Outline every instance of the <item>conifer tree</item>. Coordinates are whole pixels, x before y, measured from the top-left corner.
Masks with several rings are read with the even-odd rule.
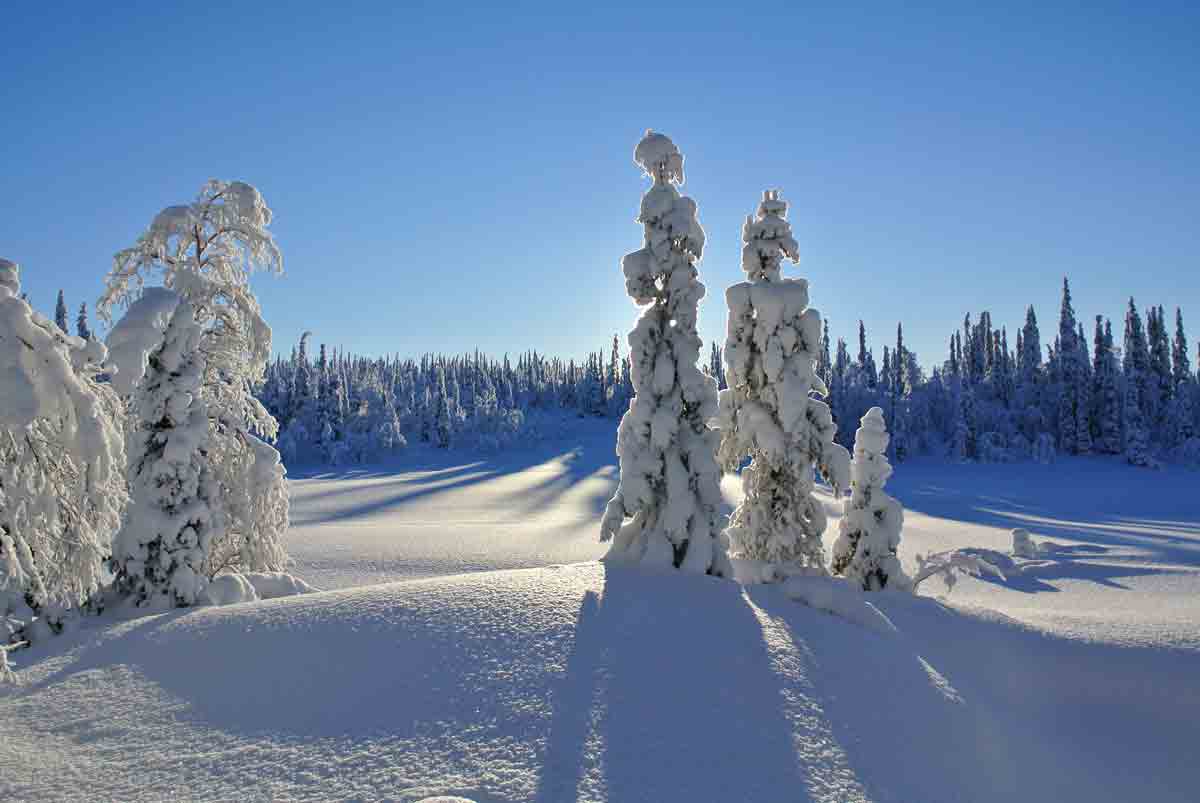
[[[607,506],[601,526],[601,540],[613,540],[607,559],[614,562],[674,567],[690,572],[727,576],[731,570],[721,526],[719,472],[714,456],[720,435],[707,424],[717,413],[717,383],[698,369],[701,343],[697,330],[698,306],[705,292],[695,265],[702,255],[705,236],[697,218],[697,204],[676,189],[684,182],[683,156],[668,137],[649,130],[635,149],[635,161],[654,183],[642,200],[638,221],[644,225],[645,245],[622,259],[628,294],[644,310],[630,336],[630,373],[634,396],[619,426],[617,450],[620,460],[620,480],[616,493]]]
[[[886,587],[906,589],[908,582],[897,556],[903,522],[903,509],[897,501],[882,490],[893,470],[886,457],[889,439],[882,409],[873,406],[862,418],[855,437],[853,459],[850,469],[851,495],[843,501],[843,516],[839,523],[839,536],[833,548],[832,571],[868,591],[881,590]]]
[[[68,321],[68,310],[65,302],[63,290],[58,290],[55,313],[55,322],[62,333],[69,334]]]
[[[77,317],[76,324],[76,335],[85,340],[91,339],[92,335],[88,322],[87,313],[87,305],[84,301],[80,306]]]
[[[786,218],[787,204],[775,191],[766,191],[755,215],[744,223],[742,267],[749,280],[729,287],[726,294],[729,315],[725,353],[730,389],[721,394],[721,462],[728,470],[738,467],[748,456],[752,462],[741,472],[745,496],[730,518],[729,535],[744,557],[787,567],[824,568],[822,537],[827,522],[823,507],[813,494],[814,471],[820,470],[838,492],[848,484],[848,453],[834,442],[835,428],[828,406],[810,395],[827,396],[827,388],[815,371],[822,331],[820,314],[808,305],[808,281],[782,278],[780,268],[784,258],[798,262],[798,247]]]

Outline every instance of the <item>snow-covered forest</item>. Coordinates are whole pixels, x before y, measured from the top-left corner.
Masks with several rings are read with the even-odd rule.
[[[1143,312],[1130,297],[1123,322],[1097,317],[1086,322],[1073,308],[1069,286],[1064,279],[1061,314],[1050,335],[1044,335],[1031,305],[1011,339],[1007,326],[995,326],[990,311],[965,316],[961,329],[949,333],[946,357],[922,360],[904,345],[902,321],[894,337],[878,347],[860,323],[852,340],[831,336],[831,322],[825,319],[815,369],[829,391],[828,403],[837,427],[835,441],[849,449],[860,418],[873,406],[883,409],[893,433],[888,455],[899,464],[912,455],[987,462],[1051,460],[1057,455],[1101,454],[1124,455],[1135,465],[1200,462],[1200,389],[1181,310],[1149,305]],[[335,463],[365,460],[408,444],[499,448],[557,431],[562,414],[621,418],[632,395],[628,348],[617,338],[576,361],[532,352],[497,358],[479,354],[371,357],[320,348],[315,358],[308,338],[269,365],[257,396],[281,424],[280,451],[302,460]],[[712,343],[700,368],[726,388],[726,370],[720,347]]]
[[[389,784],[405,785],[400,800],[469,789],[496,800],[698,800],[715,789],[775,800],[786,783],[824,800],[969,799],[1010,800],[1023,789],[1021,768],[1037,767],[1058,799],[1095,800],[1109,789],[1091,764],[1123,753],[1086,724],[1098,706],[1138,734],[1160,790],[1180,786],[1171,746],[1195,730],[1194,680],[1166,652],[1195,650],[1195,621],[1160,609],[1198,576],[1184,492],[1200,459],[1200,379],[1192,367],[1182,311],[1129,302],[1123,322],[1094,317],[1090,339],[1064,278],[1057,330],[1044,337],[1031,305],[1013,336],[985,310],[949,334],[946,359],[922,361],[905,345],[903,325],[877,349],[860,321],[854,348],[818,312],[821,295],[840,291],[793,275],[801,253],[781,190],[765,189],[741,229],[743,280],[723,290],[726,340],[704,346],[698,330],[705,234],[696,200],[684,193],[684,155],[667,135],[648,130],[633,152],[647,186],[636,213],[642,244],[619,260],[636,323],[578,361],[542,353],[372,356],[330,348],[308,333],[283,357],[250,282],[254,274],[283,274],[268,203],[252,184],[210,180],[191,203],[167,206],[112,260],[96,310],[105,325],[94,328],[82,303],[72,324],[62,291],[52,320],[29,306],[16,262],[0,261],[0,690],[0,734],[30,778],[0,788],[53,800],[70,784],[31,756],[46,735],[28,705],[121,711],[114,728],[159,767],[195,727],[218,736],[236,764],[270,723],[264,751],[283,769],[265,783],[284,800],[328,797],[330,783],[278,746],[294,738],[327,761],[331,738],[353,741],[338,797],[378,799]],[[1120,500],[1101,522],[1072,523],[1046,499],[1081,478]],[[1004,605],[1012,620],[921,599],[930,579],[974,582],[971,600]],[[97,781],[115,799],[151,799],[173,783],[118,775]],[[56,688],[59,668],[94,652],[105,682]],[[1113,710],[1112,687],[1129,694],[1150,667],[1168,691]],[[1146,595],[1115,624],[1108,619],[1127,573]],[[1012,598],[1048,588],[1064,585],[1065,615]],[[704,760],[680,777],[656,769],[682,745]],[[1082,712],[1064,743],[1048,696]],[[199,724],[146,699],[170,691]],[[239,782],[207,769],[198,773],[228,798]],[[803,636],[831,656],[833,670],[820,674]],[[1078,694],[1078,665],[1103,694]],[[1094,638],[1109,645],[1081,658],[1078,644]],[[1159,475],[1171,490],[1165,503],[1151,497]],[[137,729],[152,719],[167,749]],[[1157,728],[1178,698],[1185,716]],[[508,775],[493,773],[499,742]]]

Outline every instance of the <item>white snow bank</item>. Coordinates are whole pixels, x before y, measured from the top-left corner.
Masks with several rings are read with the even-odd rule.
[[[1200,694],[1194,681],[1194,654],[1057,640],[995,616],[966,615],[927,599],[883,592],[870,599],[900,631],[887,637],[797,604],[778,586],[750,587],[707,577],[610,569],[593,563],[543,569],[478,573],[294,597],[251,605],[178,611],[74,633],[21,654],[22,685],[0,687],[0,800],[169,800],[185,787],[194,800],[420,800],[441,795],[484,801],[657,801],[809,799],[815,801],[1054,801],[1185,800],[1191,792],[1191,748],[1200,736]]]
[[[1021,528],[1016,528],[1011,531],[1012,539],[1012,556],[1029,559],[1035,559],[1040,556],[1040,552],[1039,545],[1032,538],[1028,530]]]
[[[247,578],[237,572],[219,575],[207,583],[203,596],[209,605],[225,605],[256,601],[260,598],[254,587]]]
[[[271,599],[302,594],[313,593],[319,590],[296,576],[283,572],[247,572],[242,575],[251,585],[260,599]]]
[[[782,587],[785,595],[810,607],[837,616],[861,626],[886,635],[895,633],[896,629],[892,622],[874,605],[866,599],[863,592],[843,579],[817,575],[792,576]]]

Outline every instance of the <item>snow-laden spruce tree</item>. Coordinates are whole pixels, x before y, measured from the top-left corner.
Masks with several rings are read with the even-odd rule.
[[[138,300],[148,279],[160,277],[164,287],[178,296],[179,303],[163,336],[162,349],[195,348],[197,355],[178,354],[179,365],[200,366],[199,398],[189,401],[189,409],[203,410],[206,429],[189,429],[189,452],[205,455],[206,486],[193,489],[213,512],[211,533],[196,542],[205,553],[195,564],[189,556],[186,571],[212,572],[222,567],[213,561],[213,554],[280,554],[287,499],[280,494],[281,482],[261,482],[263,473],[272,474],[279,456],[265,456],[256,435],[273,438],[278,424],[251,392],[263,379],[272,336],[249,284],[252,271],[282,272],[282,257],[268,228],[273,214],[256,188],[242,182],[209,181],[193,204],[164,208],[134,246],[117,254],[97,311],[108,321],[117,305],[127,306]],[[136,398],[152,392],[147,388],[136,389],[129,429],[136,434],[162,424],[154,398]],[[155,590],[138,601],[175,594],[175,604],[187,604],[197,591],[186,576],[177,582],[154,575]],[[135,481],[135,503],[150,508],[162,501],[147,484],[139,487],[148,497],[137,501]],[[191,314],[198,334],[195,338],[187,331],[180,308]],[[271,570],[283,568],[280,561],[268,561],[252,568]],[[254,489],[262,498],[245,504],[247,489]],[[272,542],[243,547],[247,538],[268,539]],[[168,394],[168,388],[155,386],[154,393]],[[139,466],[131,461],[130,474],[135,477]],[[129,559],[137,561],[136,550],[127,550]],[[149,368],[143,385],[152,381]],[[221,545],[229,538],[238,546]],[[229,568],[252,569],[247,564]]]
[[[138,382],[131,404],[136,425],[128,435],[129,475],[132,501],[113,546],[112,569],[117,590],[139,605],[159,609],[196,604],[207,583],[204,567],[225,524],[219,501],[220,491],[213,476],[207,403],[201,391],[206,365],[200,343],[203,333],[191,303],[177,299],[160,344],[149,356],[144,375]]]
[[[745,498],[734,511],[727,532],[741,556],[785,567],[826,568],[821,538],[828,522],[822,505],[814,495],[814,472],[820,470],[839,493],[848,483],[848,452],[834,441],[836,429],[828,406],[810,394],[828,395],[826,387],[814,371],[822,335],[820,312],[808,306],[808,282],[804,279],[785,279],[779,274],[783,258],[798,262],[798,247],[786,218],[787,204],[775,191],[766,191],[755,215],[744,223],[742,266],[749,280],[731,286],[726,293],[729,315],[724,355],[729,388],[721,393],[719,401],[721,437],[719,460],[725,469],[734,470],[750,457],[750,464],[741,472]]]
[[[617,444],[620,467],[620,485],[607,506],[601,526],[601,541],[613,540],[606,560],[614,563],[671,566],[690,572],[728,576],[731,572],[720,512],[719,470],[714,455],[720,435],[707,424],[717,413],[717,383],[698,368],[701,341],[697,332],[698,305],[705,292],[695,265],[702,255],[705,236],[697,218],[697,204],[676,189],[684,181],[683,156],[668,137],[649,130],[635,149],[634,160],[654,183],[643,198],[638,220],[645,228],[645,245],[621,260],[628,293],[644,310],[629,337],[631,351],[629,367],[633,396],[619,426]]]
[[[853,459],[850,469],[851,496],[843,501],[844,514],[839,523],[839,536],[833,548],[832,571],[869,591],[879,590],[887,587],[905,589],[909,584],[897,556],[903,522],[903,509],[897,501],[885,493],[883,489],[893,470],[887,459],[889,437],[881,407],[873,407],[862,417],[855,438]]]
[[[57,297],[55,315],[55,323],[64,334],[69,334],[68,311],[65,301],[63,290],[59,289]]]
[[[20,631],[19,639],[27,640],[58,629],[65,612],[82,604],[97,589],[126,498],[119,402],[110,388],[93,380],[106,361],[105,347],[96,341],[67,336],[57,325],[35,312],[21,297],[18,265],[0,258],[0,643]]]

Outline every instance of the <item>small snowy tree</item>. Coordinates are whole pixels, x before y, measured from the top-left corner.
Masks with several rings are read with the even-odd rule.
[[[720,394],[721,462],[726,469],[735,470],[748,456],[752,462],[741,472],[745,497],[731,517],[728,534],[743,556],[779,565],[825,569],[821,538],[828,522],[823,507],[813,494],[815,470],[822,470],[837,492],[846,485],[849,458],[844,448],[834,443],[836,431],[828,405],[810,395],[829,393],[815,370],[822,334],[820,312],[808,306],[808,282],[803,279],[783,279],[779,270],[784,257],[798,262],[798,247],[786,218],[787,205],[775,191],[766,191],[755,216],[744,225],[742,266],[750,280],[731,286],[726,293],[729,314],[725,358],[729,388]]]
[[[82,604],[99,586],[103,565],[127,497],[123,472],[125,459],[120,433],[118,400],[111,390],[93,379],[107,359],[103,344],[67,336],[53,323],[37,313],[21,298],[18,265],[0,258],[0,641],[21,629],[25,640],[58,629],[66,611]]]
[[[903,510],[899,502],[882,491],[893,470],[886,457],[889,438],[881,407],[872,407],[862,418],[855,437],[854,456],[850,470],[851,497],[843,501],[844,514],[839,523],[839,536],[833,548],[832,571],[869,591],[891,588],[907,588],[908,582],[897,556],[903,522]]]
[[[634,396],[619,426],[617,446],[621,481],[602,518],[601,541],[614,541],[606,559],[618,563],[671,566],[690,572],[728,576],[731,572],[725,539],[721,531],[719,472],[714,456],[719,436],[707,423],[718,414],[716,380],[705,376],[697,366],[701,344],[697,329],[698,305],[705,292],[695,265],[702,255],[705,238],[693,199],[679,194],[677,187],[684,182],[683,156],[668,137],[649,130],[635,149],[634,158],[654,184],[643,198],[638,220],[645,228],[645,245],[622,259],[628,294],[644,310],[629,337],[631,352],[629,371]]]

